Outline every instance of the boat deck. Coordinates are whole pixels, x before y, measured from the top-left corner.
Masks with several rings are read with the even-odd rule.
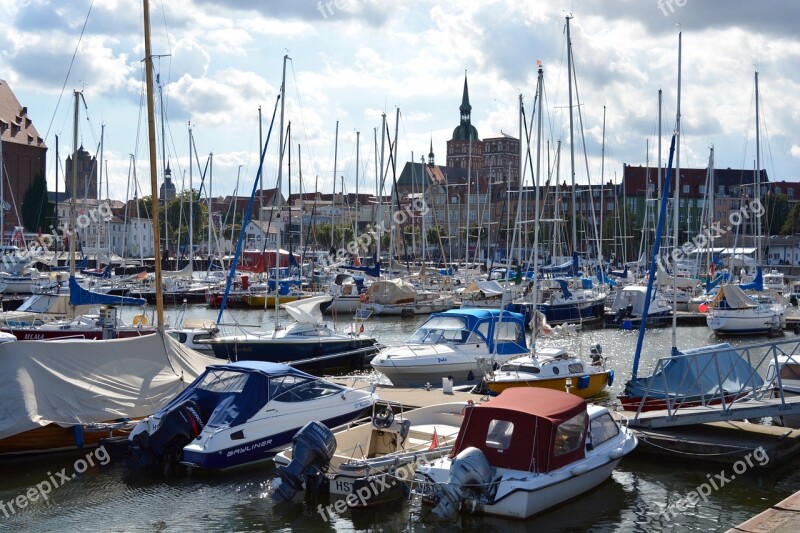
[[[739,525],[729,529],[727,533],[746,532],[763,532],[772,531],[793,532],[800,531],[800,492],[798,492],[776,504],[761,513]]]
[[[377,385],[375,391],[383,402],[390,402],[410,408],[425,407],[447,402],[471,401],[476,402],[480,401],[481,396],[467,392],[454,391],[450,393],[444,393],[442,387],[429,390],[422,388],[404,388],[387,385]],[[344,376],[325,377],[336,383],[350,387],[359,389],[372,387],[372,383],[361,379]]]

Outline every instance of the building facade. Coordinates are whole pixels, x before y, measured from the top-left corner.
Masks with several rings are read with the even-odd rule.
[[[82,145],[78,149],[76,159],[77,163],[73,161],[73,154],[68,155],[65,162],[65,191],[67,197],[71,197],[74,191],[76,198],[81,199],[83,198],[96,200],[98,197],[98,174],[97,159],[86,151]]]

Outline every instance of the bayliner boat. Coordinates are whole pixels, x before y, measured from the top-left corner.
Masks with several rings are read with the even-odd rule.
[[[329,294],[305,299],[283,305],[284,309],[295,319],[295,323],[287,327],[269,332],[250,332],[242,335],[216,336],[207,342],[216,357],[233,361],[252,360],[284,363],[318,372],[341,368],[364,368],[380,348],[375,338],[357,332],[345,333],[337,333],[323,322],[320,306],[333,298]]]
[[[371,365],[389,379],[395,386],[416,387],[428,384],[440,384],[443,378],[450,378],[456,383],[472,382],[485,376],[486,368],[529,352],[526,344],[524,317],[520,314],[507,311],[483,309],[458,309],[432,315],[403,346],[384,349],[371,361]]]
[[[600,345],[596,345],[591,348],[591,363],[587,363],[583,359],[561,347],[548,347],[537,349],[534,354],[516,358],[502,364],[498,370],[491,372],[484,381],[490,393],[496,395],[507,389],[515,387],[538,387],[569,392],[585,399],[598,395],[607,385],[613,384],[614,370],[606,368]]]
[[[468,408],[451,454],[419,467],[416,472],[415,485],[421,487],[422,501],[433,504],[433,514],[442,519],[455,519],[459,512],[464,512],[525,519],[592,489],[607,479],[622,458],[634,450],[638,440],[625,425],[618,424],[605,407],[588,404],[579,397],[562,392],[544,389],[523,387],[508,390],[486,403]]]
[[[135,465],[152,472],[168,471],[179,463],[205,469],[225,469],[271,458],[282,447],[289,443],[297,431],[309,421],[318,421],[330,427],[335,427],[357,418],[378,399],[372,391],[351,389],[310,375],[286,365],[254,361],[243,361],[224,365],[212,365],[180,394],[153,415],[139,422],[130,435],[129,448]]]
[[[273,498],[280,501],[290,501],[302,487],[311,492],[326,492],[338,498],[346,498],[364,486],[384,487],[385,490],[370,491],[369,497],[364,499],[363,505],[381,503],[404,496],[407,489],[401,481],[411,481],[416,467],[423,463],[450,453],[461,425],[467,402],[451,402],[394,413],[390,406],[374,405],[372,416],[363,423],[331,430],[324,427],[305,427],[293,438],[293,446],[277,454],[273,460],[278,464],[278,477],[273,484],[275,491]]]

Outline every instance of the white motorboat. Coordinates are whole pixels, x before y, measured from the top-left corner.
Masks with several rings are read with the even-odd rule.
[[[716,333],[726,335],[765,334],[782,331],[785,325],[785,307],[781,304],[765,304],[759,303],[749,296],[737,285],[730,284],[721,286],[717,295],[709,307],[706,319],[708,327]]]
[[[647,287],[640,285],[629,285],[618,289],[609,313],[604,316],[606,326],[617,327],[625,329],[639,328],[641,321],[646,299]],[[665,326],[670,322],[672,314],[672,306],[666,299],[659,296],[655,290],[649,306],[646,327],[652,327]]]
[[[299,489],[327,492],[337,498],[346,498],[364,486],[383,487],[364,498],[364,506],[402,497],[407,489],[402,482],[412,480],[415,469],[421,464],[450,453],[461,425],[467,402],[450,402],[394,413],[389,405],[379,409],[379,404],[374,404],[372,416],[361,423],[331,430],[319,427],[312,432],[306,427],[293,440],[294,446],[278,453],[273,460],[278,464],[279,482],[272,485],[281,488],[274,493],[274,498],[281,501],[290,501]],[[319,463],[311,465],[306,462],[309,455],[308,437],[315,439],[315,432],[326,444],[333,441],[332,454],[322,454]],[[329,449],[328,444],[318,449]]]
[[[458,309],[432,315],[404,345],[385,349],[372,359],[371,365],[385,376],[396,386],[415,387],[442,383],[442,378],[450,378],[456,383],[472,382],[481,379],[486,374],[486,369],[528,352],[525,336],[524,316],[518,313],[493,309]]]
[[[288,444],[297,431],[309,421],[318,421],[333,428],[355,419],[376,402],[378,396],[372,391],[351,389],[305,373],[286,365],[253,361],[243,361],[222,365],[212,365],[180,394],[153,415],[139,422],[131,433],[129,440],[130,450],[135,462],[145,470],[158,472],[170,469],[178,464],[207,469],[224,469],[269,459],[282,447]]]
[[[606,480],[623,457],[633,451],[638,441],[626,425],[619,425],[605,407],[588,404],[576,396],[552,390],[522,387],[508,390],[486,403],[468,409],[451,454],[419,467],[416,472],[415,485],[421,487],[422,500],[433,504],[433,514],[442,519],[454,519],[459,512],[466,512],[525,519],[590,490]]]

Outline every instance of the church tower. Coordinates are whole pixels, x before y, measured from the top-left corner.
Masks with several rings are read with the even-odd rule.
[[[447,142],[447,166],[469,169],[474,179],[478,177],[483,166],[483,144],[479,139],[477,130],[471,123],[471,115],[472,107],[469,100],[467,76],[465,72],[462,100],[460,107],[460,124],[454,129],[452,139]]]

